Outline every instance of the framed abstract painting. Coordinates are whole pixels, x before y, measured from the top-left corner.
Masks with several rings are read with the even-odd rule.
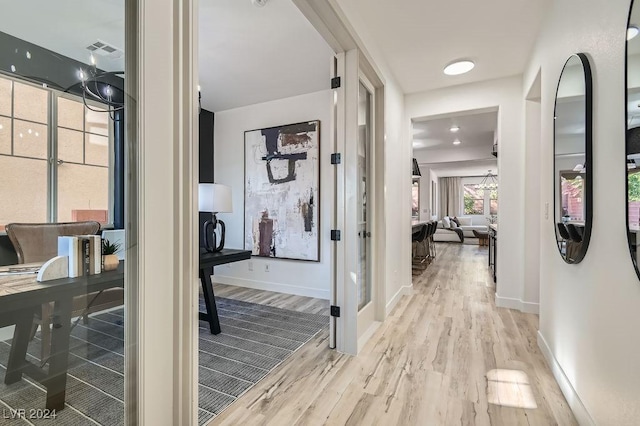
[[[319,202],[320,180],[319,146],[320,140],[320,120],[305,122],[249,131],[245,131],[245,209],[244,248],[255,256],[312,261],[319,261],[320,244],[319,231]]]

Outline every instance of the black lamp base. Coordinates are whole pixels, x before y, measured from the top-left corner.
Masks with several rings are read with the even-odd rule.
[[[211,220],[206,221],[203,225],[204,248],[209,252],[213,253],[221,251],[224,247],[225,237],[225,225],[223,221],[217,219],[214,213]],[[220,242],[221,243],[217,244],[217,237],[216,233],[218,225],[220,225]]]

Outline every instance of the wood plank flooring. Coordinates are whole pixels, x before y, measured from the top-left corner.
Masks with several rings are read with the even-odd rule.
[[[405,295],[356,358],[328,349],[328,330],[323,331],[214,420],[211,425],[490,425],[577,425],[576,421],[537,346],[538,316],[495,307],[493,285],[487,270],[487,247],[438,243],[438,258],[422,273],[414,276],[414,292],[410,297]],[[328,314],[328,301],[215,284],[216,295],[296,310]]]

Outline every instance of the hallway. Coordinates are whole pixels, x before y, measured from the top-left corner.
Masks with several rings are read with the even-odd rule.
[[[211,424],[336,425],[394,425],[572,425],[577,424],[536,343],[538,316],[495,307],[493,285],[487,271],[486,248],[460,244],[438,244],[438,258],[420,275],[413,275],[414,293],[401,299],[387,320],[375,333],[357,358],[345,356],[327,349],[328,330],[321,332],[287,361],[225,411]],[[222,286],[216,288],[216,294],[230,298],[237,297],[259,303],[260,293],[265,293],[263,299],[269,303],[278,303],[278,294]],[[298,297],[290,306],[313,306],[316,310],[319,303],[316,299]],[[296,297],[283,295],[279,299]]]

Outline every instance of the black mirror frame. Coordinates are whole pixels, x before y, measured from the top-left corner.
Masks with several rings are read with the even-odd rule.
[[[632,234],[629,228],[629,202],[628,198],[629,190],[629,181],[627,172],[625,175],[625,225],[627,232],[627,240],[630,256],[637,276],[640,280],[640,269],[635,255],[634,254],[634,239],[632,238]],[[630,143],[628,127],[627,123],[629,111],[628,110],[628,70],[629,40],[625,39],[625,65],[624,70],[625,94],[624,92],[625,106],[624,128],[625,130],[625,170],[626,172],[627,157]],[[636,0],[631,0],[627,21],[627,25],[625,29],[625,36],[627,30],[631,24],[631,18],[635,1]]]
[[[554,231],[557,242],[558,234],[556,215],[559,194],[556,179],[556,125],[558,90],[566,67],[568,63],[573,57],[577,57],[581,62],[583,68],[585,80],[585,153],[586,181],[584,190],[585,204],[585,222],[584,231],[582,237],[582,244],[576,258],[572,260],[562,254],[560,246],[556,243],[560,255],[567,264],[576,264],[581,262],[585,256],[589,245],[591,234],[593,215],[593,169],[592,146],[593,102],[593,88],[592,75],[590,63],[587,55],[583,53],[577,53],[570,56],[565,63],[562,69],[556,90],[556,94],[554,102],[554,133],[553,138],[554,142],[553,161],[553,187],[554,185],[553,221]]]

